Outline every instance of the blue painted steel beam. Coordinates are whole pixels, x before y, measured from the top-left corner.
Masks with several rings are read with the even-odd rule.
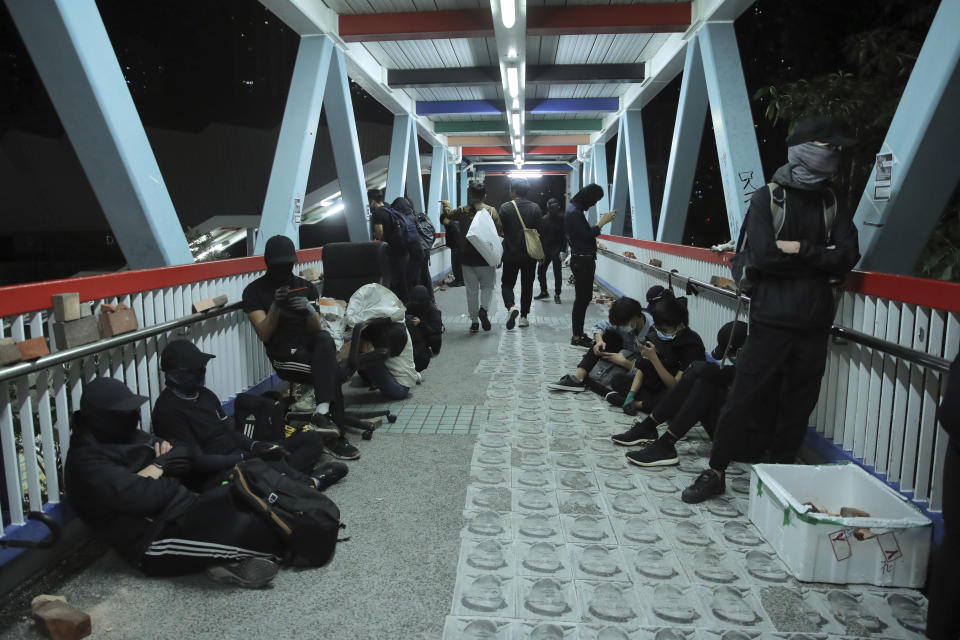
[[[444,146],[437,145],[432,148],[431,171],[429,185],[429,193],[426,212],[430,220],[434,225],[436,229],[440,230],[439,215],[440,207],[439,202],[443,197],[443,184],[445,176],[445,168],[446,153]]]
[[[563,113],[598,112],[616,112],[619,108],[619,98],[573,98],[569,99],[530,99],[525,102],[525,110],[534,114]],[[416,103],[416,115],[446,115],[467,114],[471,115],[502,114],[505,110],[505,105],[503,101],[480,100],[468,100],[464,101],[421,101]]]
[[[159,168],[94,0],[7,0],[6,4],[36,67],[93,190],[130,267],[136,269],[191,263],[193,259]]]
[[[370,237],[370,227],[367,216],[366,184],[359,147],[354,111],[343,51],[335,48],[331,57],[330,75],[328,79],[324,98],[324,102],[331,142],[347,224],[350,241],[368,241]]]
[[[594,181],[602,187],[604,192],[604,196],[590,211],[588,218],[591,224],[596,224],[599,216],[611,210],[610,201],[610,185],[607,164],[606,151],[604,142],[593,145],[592,162]]]
[[[459,207],[468,204],[468,197],[467,193],[468,187],[468,178],[466,169],[460,170],[459,199]]]
[[[649,185],[642,120],[642,113],[638,111],[627,111],[622,114],[617,144],[617,152],[611,198],[613,207],[618,213],[610,232],[616,235],[624,235],[627,212],[627,199],[629,195],[630,208],[629,212],[633,237],[648,240],[654,240],[652,213],[650,202]]]
[[[667,171],[664,195],[656,238],[660,242],[682,244],[694,178],[696,170],[708,105],[708,99],[702,60],[697,39],[692,39],[687,45],[686,56],[672,144]]]
[[[956,34],[960,23],[960,2],[945,1],[941,3],[914,66],[879,153],[893,153],[888,200],[876,199],[876,169],[872,170],[853,219],[860,232],[861,269],[900,274],[912,274],[917,260],[960,178],[960,163],[957,159],[957,150],[960,146],[960,41]]]
[[[411,117],[409,118],[410,128],[407,165],[406,188],[406,196],[411,202],[415,211],[422,212],[426,211],[423,187],[422,175],[416,121]]]
[[[753,192],[766,184],[760,159],[754,126],[735,34],[732,22],[704,24],[698,34],[715,136],[731,238],[736,239]]]
[[[407,166],[409,159],[409,150],[411,138],[411,123],[412,119],[408,114],[395,115],[393,127],[391,146],[388,168],[387,181],[385,189],[385,201],[388,203],[399,197],[404,196],[406,192]]]
[[[581,168],[579,162],[575,162],[569,173],[568,182],[568,201],[581,190]]]
[[[255,247],[256,254],[263,253],[267,239],[275,235],[285,235],[291,238],[295,245],[299,246],[299,221],[294,219],[302,209],[309,170],[311,165],[319,122],[334,46],[327,36],[306,36],[301,38],[269,181]]]

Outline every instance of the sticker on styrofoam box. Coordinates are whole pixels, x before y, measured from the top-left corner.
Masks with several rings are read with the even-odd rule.
[[[845,584],[864,583],[882,586],[919,587],[925,583],[932,526],[931,521],[903,497],[855,464],[815,465],[754,465],[751,477],[749,516],[796,578],[805,581]],[[845,507],[859,509],[871,516],[847,518],[833,515]],[[816,513],[805,503],[812,503],[827,513]]]

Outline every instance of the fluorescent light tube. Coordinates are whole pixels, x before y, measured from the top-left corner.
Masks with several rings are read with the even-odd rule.
[[[511,97],[516,99],[519,95],[519,75],[517,67],[507,67],[507,79],[508,91]]]
[[[512,28],[514,26],[516,19],[516,7],[515,0],[500,0],[500,9],[501,17],[504,27],[508,29]]]

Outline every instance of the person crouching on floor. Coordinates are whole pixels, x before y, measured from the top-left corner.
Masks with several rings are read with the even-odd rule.
[[[415,368],[418,372],[425,370],[429,364],[431,357],[439,354],[442,344],[442,338],[443,326],[441,313],[430,298],[428,289],[422,285],[416,285],[410,289],[409,298],[406,307],[406,326],[412,342]]]

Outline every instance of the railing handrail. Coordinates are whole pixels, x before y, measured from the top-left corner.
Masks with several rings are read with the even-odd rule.
[[[909,276],[855,270],[850,273],[846,281],[847,291],[952,312],[960,312],[960,283],[949,282]],[[601,234],[600,238],[610,242],[629,245],[682,257],[690,258],[727,267],[733,254],[728,252],[719,254],[709,249]]]
[[[164,333],[175,329],[239,310],[243,303],[239,301],[200,313],[195,313],[172,320],[108,338],[104,338],[91,343],[55,352],[35,360],[0,368],[0,383],[14,378],[33,373],[79,358],[84,357]]]
[[[946,359],[881,339],[844,327],[832,325],[830,331],[833,335],[908,361],[946,373],[950,367],[950,362]],[[732,299],[749,303],[749,297],[684,275],[675,270],[671,270],[640,262],[606,249],[597,249],[603,255],[636,269],[653,273],[674,279],[680,287],[690,286]]]

